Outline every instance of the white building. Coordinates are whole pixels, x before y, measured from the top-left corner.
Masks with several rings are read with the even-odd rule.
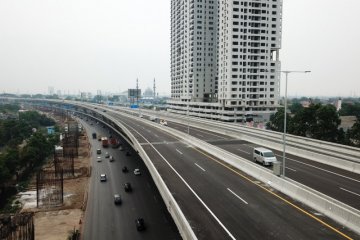
[[[185,114],[189,111],[190,115],[227,121],[242,120],[247,116],[257,116],[266,118],[278,108],[279,95],[280,70],[279,51],[281,42],[282,0],[196,0],[172,0],[171,5],[171,94],[172,100],[168,101],[169,106],[168,111]]]

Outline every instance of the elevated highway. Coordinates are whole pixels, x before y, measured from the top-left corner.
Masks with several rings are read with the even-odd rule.
[[[227,165],[220,160],[173,136],[134,118],[113,112],[107,111],[109,115],[123,124],[133,134],[153,163],[190,223],[197,237],[203,239],[257,239],[261,238],[282,239],[294,238],[299,239],[324,238],[328,239],[337,238],[344,235],[331,228],[324,229],[321,221],[326,220],[315,216],[310,209],[287,200],[287,198],[270,187]],[[300,224],[303,228],[299,229]]]
[[[278,239],[294,238],[299,239],[320,239],[357,238],[356,234],[330,220],[318,212],[290,199],[274,189],[271,184],[253,178],[224,162],[224,158],[209,154],[181,138],[155,126],[148,121],[131,116],[123,112],[101,109],[95,109],[93,105],[88,107],[84,114],[96,115],[104,120],[109,119],[122,129],[127,128],[126,134],[131,135],[130,142],[137,142],[151,160],[187,219],[195,233],[196,237],[202,239],[240,239],[244,238],[255,239],[261,238]],[[190,132],[197,138],[202,138],[215,147],[230,145],[224,150],[235,153],[232,145],[246,145],[250,143],[240,141],[232,133],[224,135],[211,131],[207,133],[201,128],[196,129],[191,127]],[[187,126],[174,120],[173,127],[183,132],[187,131]],[[242,151],[244,156],[249,155],[245,147]],[[305,230],[297,228],[302,225]],[[264,170],[270,172],[268,168]]]

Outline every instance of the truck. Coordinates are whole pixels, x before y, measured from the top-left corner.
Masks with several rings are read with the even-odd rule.
[[[109,146],[109,142],[107,137],[103,137],[101,139],[102,145],[105,149],[106,148]]]
[[[113,137],[111,138],[110,139],[110,145],[113,147],[111,148],[115,148],[119,147],[120,143],[119,140]]]
[[[94,131],[92,134],[92,138],[95,139],[97,138],[97,135]]]

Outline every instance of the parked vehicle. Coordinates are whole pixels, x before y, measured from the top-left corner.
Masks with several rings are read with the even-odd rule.
[[[128,169],[125,165],[122,169],[122,172],[126,173],[127,171],[128,173]]]
[[[97,154],[101,154],[101,149],[97,149]]]
[[[95,139],[97,138],[97,134],[95,133],[96,132],[92,133],[92,138]]]
[[[274,154],[271,150],[261,147],[257,147],[259,148],[254,148],[253,153],[253,158],[255,162],[259,162],[263,164],[264,166],[267,165],[271,165],[275,162],[277,161],[277,160]]]

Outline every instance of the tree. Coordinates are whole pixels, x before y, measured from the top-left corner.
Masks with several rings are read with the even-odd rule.
[[[356,102],[353,104],[347,103],[343,103],[341,108],[339,112],[339,115],[342,116],[360,116],[360,103]]]
[[[315,119],[314,117],[316,108],[314,107],[310,107],[312,106],[311,104],[309,108],[303,108],[293,116],[292,121],[291,128],[289,132],[295,135],[307,137],[311,136],[311,132],[310,130],[315,123]]]
[[[357,121],[354,124],[350,130],[350,138],[353,144],[354,145],[358,147],[360,147],[360,117],[357,117]]]
[[[0,155],[0,189],[2,185],[3,184],[8,181],[11,176],[10,172],[5,163],[5,161],[4,156]]]
[[[25,150],[24,155],[27,159],[32,165],[33,166],[37,166],[41,164],[52,151],[53,147],[47,140],[44,135],[38,132],[37,132],[29,139],[28,143],[24,149]]]
[[[314,138],[321,140],[333,142],[336,142],[338,134],[338,128],[341,122],[341,121],[334,105],[323,105],[317,104],[313,106],[316,108],[315,117],[315,124],[310,128],[313,139]]]
[[[280,108],[276,113],[270,116],[270,120],[266,125],[266,126],[268,129],[280,132],[283,132],[284,128],[284,108]],[[289,129],[292,129],[291,115],[287,114],[287,132],[289,132]]]
[[[290,110],[292,114],[296,114],[302,110],[303,109],[303,105],[302,107],[301,103],[297,102],[293,102],[289,107]]]
[[[276,113],[270,116],[270,120],[266,125],[267,128],[271,130],[277,131],[281,131],[281,129],[283,129],[284,110],[283,108],[282,108],[280,108]]]

